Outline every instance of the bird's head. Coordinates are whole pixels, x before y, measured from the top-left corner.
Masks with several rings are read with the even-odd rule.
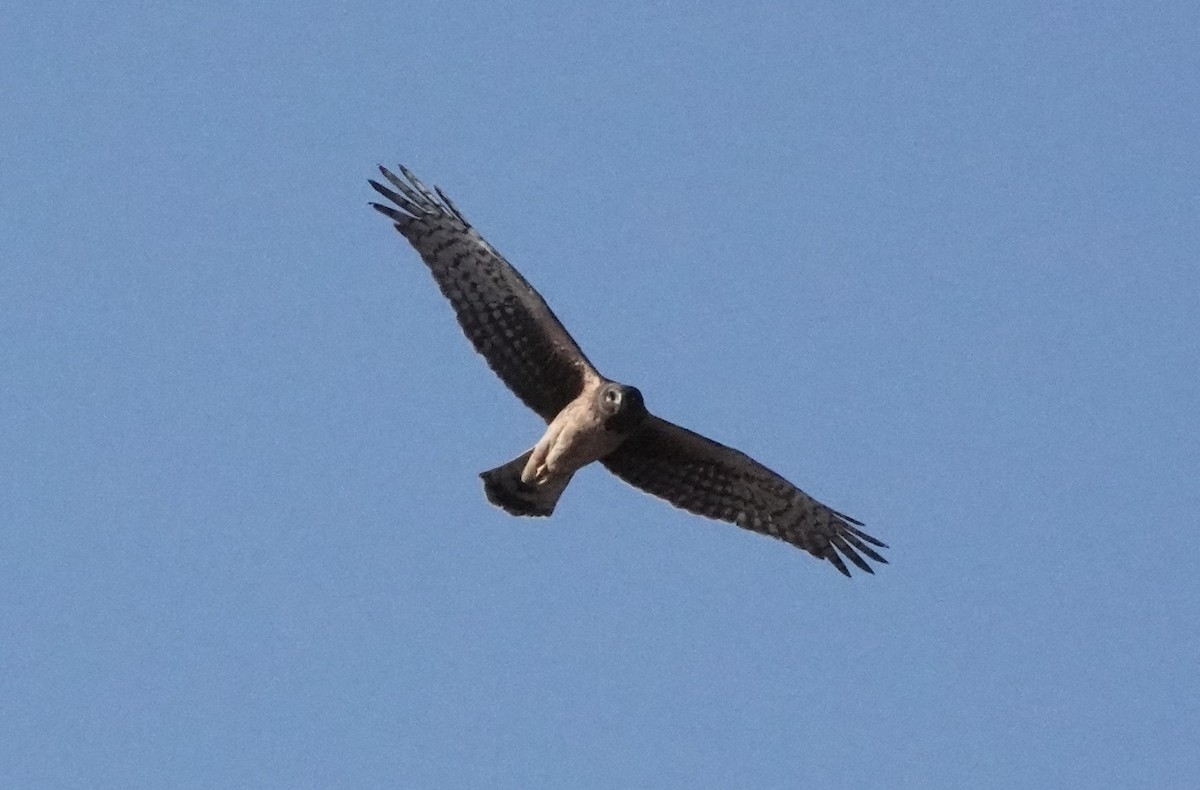
[[[604,429],[613,431],[626,432],[635,428],[644,420],[648,413],[641,393],[637,388],[613,382],[609,382],[600,388],[597,394],[597,407],[603,418]]]

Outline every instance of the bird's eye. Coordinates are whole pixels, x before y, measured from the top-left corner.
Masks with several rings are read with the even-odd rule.
[[[615,403],[619,400],[620,396],[619,392],[615,390],[608,390],[605,397],[607,402],[611,403]]]

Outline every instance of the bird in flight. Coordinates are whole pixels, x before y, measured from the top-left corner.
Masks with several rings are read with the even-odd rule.
[[[531,449],[509,462],[480,474],[488,501],[515,516],[550,516],[576,470],[596,461],[625,482],[685,510],[783,540],[833,564],[844,575],[851,576],[843,557],[867,573],[874,573],[867,561],[888,562],[874,549],[888,546],[860,529],[861,523],[820,503],[781,476],[741,452],[650,414],[638,389],[606,378],[597,371],[536,290],[478,233],[440,189],[430,190],[402,166],[399,176],[380,166],[386,185],[370,179],[369,183],[389,204],[371,203],[419,253],[444,296],[449,300],[465,335],[509,389],[548,424],[547,430]]]

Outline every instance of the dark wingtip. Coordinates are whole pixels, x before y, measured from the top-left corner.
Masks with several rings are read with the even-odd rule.
[[[827,559],[845,576],[850,578],[851,574],[842,559],[831,546],[825,557]]]
[[[394,192],[373,179],[368,179],[369,185],[379,194],[386,198],[395,202],[399,196]]]
[[[399,223],[411,221],[412,217],[402,214],[395,209],[381,203],[367,203],[370,207],[386,217],[395,224],[397,231],[404,232],[404,228]]]
[[[890,548],[887,544],[861,530],[854,527],[848,527],[847,530],[859,538],[875,546],[882,548]],[[864,526],[859,522],[852,522],[860,526]]]
[[[859,527],[864,526],[864,523],[842,512],[831,509],[833,514],[844,521]]]
[[[886,564],[887,560],[882,555],[860,538],[851,529],[847,528],[838,535],[838,539],[849,545],[868,558],[876,562]]]
[[[856,551],[843,536],[839,535],[832,538],[834,548],[861,570],[873,574],[874,572],[870,566]]]

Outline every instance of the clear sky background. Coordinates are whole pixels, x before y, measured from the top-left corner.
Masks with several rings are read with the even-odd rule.
[[[1002,3],[985,10],[923,4],[480,3],[96,4],[17,2],[0,29],[0,786],[13,788],[450,787],[1193,788],[1200,770],[1200,15],[1195,3]],[[448,192],[468,217],[539,288],[603,373],[640,387],[655,412],[747,451],[891,544],[890,565],[851,580],[789,545],[673,510],[596,469],[578,475],[551,521],[515,520],[486,504],[476,475],[531,446],[542,428],[473,354],[416,254],[367,204],[376,163],[404,163]]]

